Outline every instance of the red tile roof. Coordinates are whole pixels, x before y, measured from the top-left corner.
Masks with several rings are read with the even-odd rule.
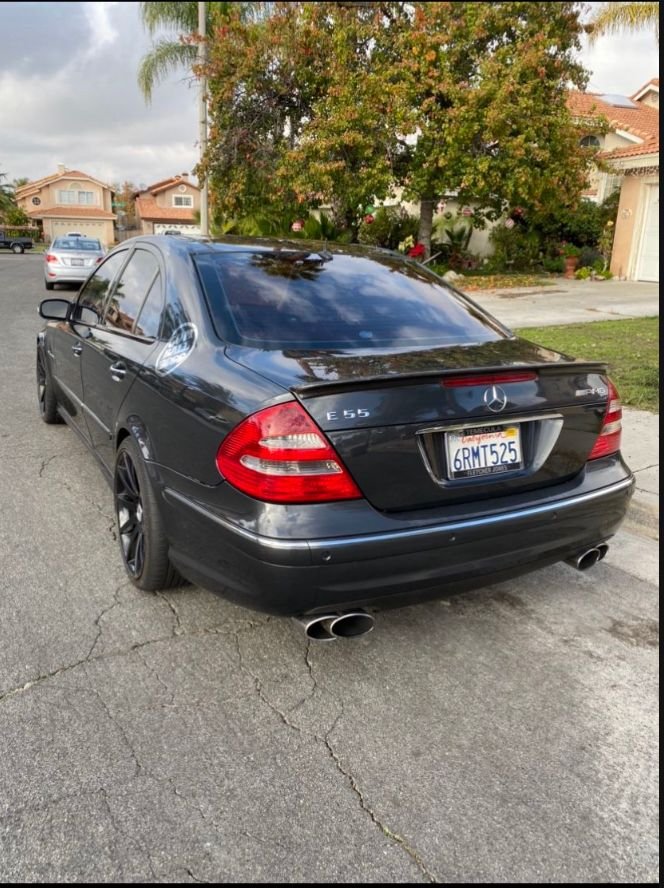
[[[182,175],[176,175],[164,180],[161,180],[143,188],[135,194],[143,194],[147,192],[154,194],[180,184],[185,184],[199,190],[199,186]]]
[[[607,158],[629,156],[636,154],[658,153],[659,149],[659,109],[639,102],[636,108],[616,107],[602,100],[598,93],[583,93],[574,91],[567,94],[567,105],[573,116],[580,118],[604,117],[613,131],[622,130],[631,134],[640,140],[640,144],[617,148],[602,154]]]
[[[659,141],[655,142],[648,142],[640,145],[628,146],[622,148],[618,148],[604,154],[605,157],[614,158],[626,157],[642,155],[659,155]]]
[[[137,215],[142,219],[148,221],[170,221],[195,222],[193,210],[188,208],[162,207],[158,206],[155,199],[150,197],[136,198],[135,204]]]
[[[656,87],[659,91],[659,78],[652,78],[633,94],[630,98],[634,99],[638,96],[647,91],[649,87]]]
[[[98,219],[115,219],[118,217],[111,212],[100,208],[90,207],[68,206],[56,206],[58,205],[42,209],[36,209],[31,211],[27,211],[27,215],[36,219],[56,217],[75,218],[87,219],[91,218]]]
[[[94,182],[107,189],[112,190],[108,184],[104,183],[92,176],[83,172],[76,170],[66,170],[62,173],[58,172],[34,181],[30,182],[16,190],[17,196],[26,196],[20,193],[41,187],[43,185],[61,178],[68,179],[86,179]]]

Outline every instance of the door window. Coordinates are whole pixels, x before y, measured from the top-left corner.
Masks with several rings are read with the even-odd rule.
[[[140,248],[135,250],[124,269],[112,293],[107,308],[104,322],[105,326],[128,332],[133,332],[135,322],[147,293],[159,272],[158,262],[154,255],[146,250]]]
[[[87,281],[80,292],[73,319],[79,322],[93,326],[101,320],[107,296],[111,285],[127,256],[128,250],[122,250],[108,257],[99,267]]]

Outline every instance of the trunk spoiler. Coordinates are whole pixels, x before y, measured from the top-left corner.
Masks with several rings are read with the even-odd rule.
[[[291,386],[290,391],[303,398],[314,397],[321,394],[332,394],[359,387],[373,389],[385,387],[406,386],[447,376],[497,373],[524,370],[543,372],[547,375],[552,375],[560,370],[604,374],[608,373],[608,364],[604,362],[592,362],[571,359],[563,361],[523,363],[492,365],[484,365],[472,368],[462,367],[446,368],[399,373],[394,375],[386,374],[368,376],[355,379],[320,381]]]

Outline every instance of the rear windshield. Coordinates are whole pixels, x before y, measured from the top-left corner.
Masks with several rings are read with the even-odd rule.
[[[477,343],[505,338],[505,334],[469,302],[458,295],[422,266],[393,257],[375,257],[275,250],[268,252],[233,252],[204,254],[195,257],[217,333],[228,342],[259,348],[357,348],[361,349]]]
[[[89,238],[67,237],[60,237],[55,239],[53,246],[54,249],[86,251],[101,251],[101,245],[98,240]]]

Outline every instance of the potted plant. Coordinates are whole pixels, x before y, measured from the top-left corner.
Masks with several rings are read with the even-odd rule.
[[[564,259],[565,267],[564,277],[570,279],[574,278],[579,259],[581,253],[581,249],[573,244],[567,243],[563,243],[561,246],[560,253]]]

